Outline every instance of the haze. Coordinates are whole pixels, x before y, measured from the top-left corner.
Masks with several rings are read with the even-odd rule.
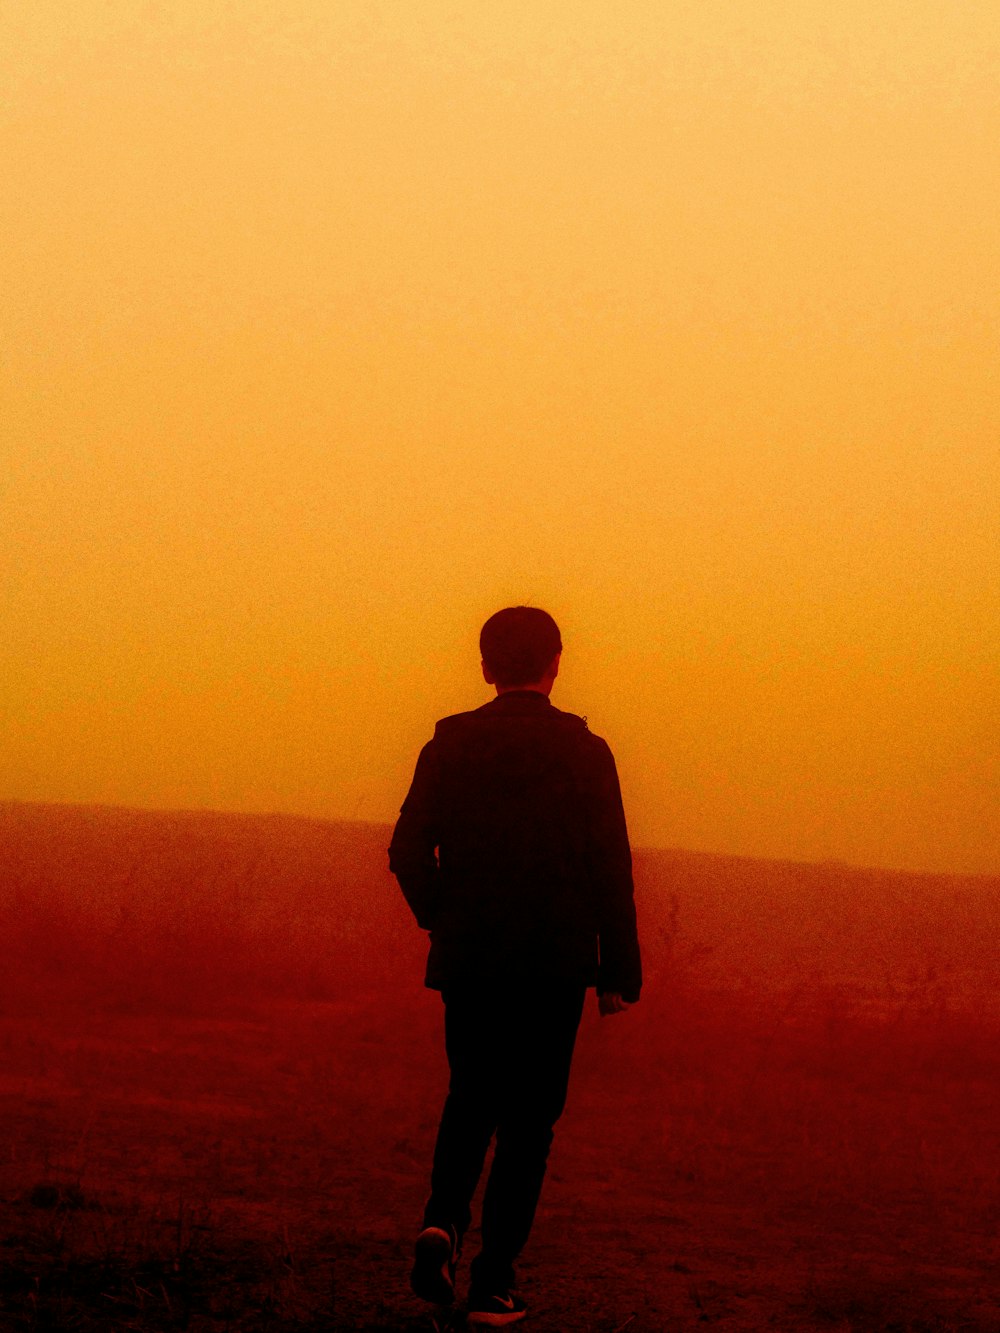
[[[2,17],[4,440],[0,797],[266,811],[391,821],[435,719],[490,697],[478,674],[477,630],[498,606],[525,601],[549,608],[562,627],[566,651],[553,702],[586,715],[617,753],[634,842],[723,852],[952,871],[1000,871],[997,824],[998,240],[1000,105],[996,8],[984,3],[524,3],[463,7],[435,0],[138,4],[9,0]]]

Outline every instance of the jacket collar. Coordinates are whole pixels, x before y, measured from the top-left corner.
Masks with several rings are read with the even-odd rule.
[[[537,710],[542,711],[553,707],[548,697],[538,691],[513,689],[505,692],[481,707],[486,710],[503,712],[507,711],[524,712]]]

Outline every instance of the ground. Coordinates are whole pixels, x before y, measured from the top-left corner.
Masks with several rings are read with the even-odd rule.
[[[760,933],[736,944],[746,912],[746,868],[680,860],[661,862],[639,864],[649,979],[640,1006],[602,1021],[591,998],[579,1039],[567,1111],[560,1122],[537,1224],[519,1271],[533,1333],[650,1333],[707,1328],[919,1333],[1000,1332],[1000,1034],[992,972],[960,967],[944,923],[959,912],[963,931],[988,928],[996,885],[887,883],[871,873],[827,912],[831,954],[823,963],[803,929],[784,964]],[[119,933],[91,938],[36,893],[46,910],[87,970],[56,969],[21,898],[0,1026],[0,1330],[311,1330],[426,1333],[462,1327],[461,1315],[427,1308],[408,1293],[407,1276],[445,1079],[439,998],[419,985],[423,940],[395,904],[384,884],[341,940],[335,979],[315,972],[307,932],[278,929],[275,914],[254,917],[255,958],[284,959],[275,976],[309,975],[309,987],[269,986],[217,936],[191,971],[191,931],[207,939],[207,916],[168,932],[159,903],[158,929],[133,931],[126,958]],[[882,884],[932,924],[917,949],[912,923],[888,942],[873,892]],[[879,937],[877,969],[847,951],[838,922]],[[756,868],[781,898],[813,892],[797,872]],[[729,883],[733,892],[709,913],[709,882]],[[371,947],[371,922],[379,920],[383,950]]]

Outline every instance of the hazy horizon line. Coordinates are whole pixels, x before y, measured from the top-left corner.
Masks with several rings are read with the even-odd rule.
[[[275,810],[248,811],[210,807],[175,807],[131,805],[102,801],[65,801],[1,797],[0,807],[25,807],[112,811],[150,815],[214,816],[251,820],[285,820],[391,830],[394,820],[376,820]],[[805,860],[787,856],[766,856],[674,846],[632,844],[633,854],[654,854],[778,865],[840,869],[856,872],[939,879],[1000,880],[1000,873],[916,869],[883,865],[864,865],[833,857],[816,860]]]

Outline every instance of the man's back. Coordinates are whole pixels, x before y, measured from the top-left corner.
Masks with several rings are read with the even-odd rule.
[[[421,925],[432,934],[426,982],[437,989],[474,980],[576,981],[637,999],[641,980],[632,893],[631,860],[614,759],[605,742],[588,731],[582,719],[553,707],[543,693],[518,689],[506,691],[482,708],[443,719],[423,751],[390,846],[390,863]]]

